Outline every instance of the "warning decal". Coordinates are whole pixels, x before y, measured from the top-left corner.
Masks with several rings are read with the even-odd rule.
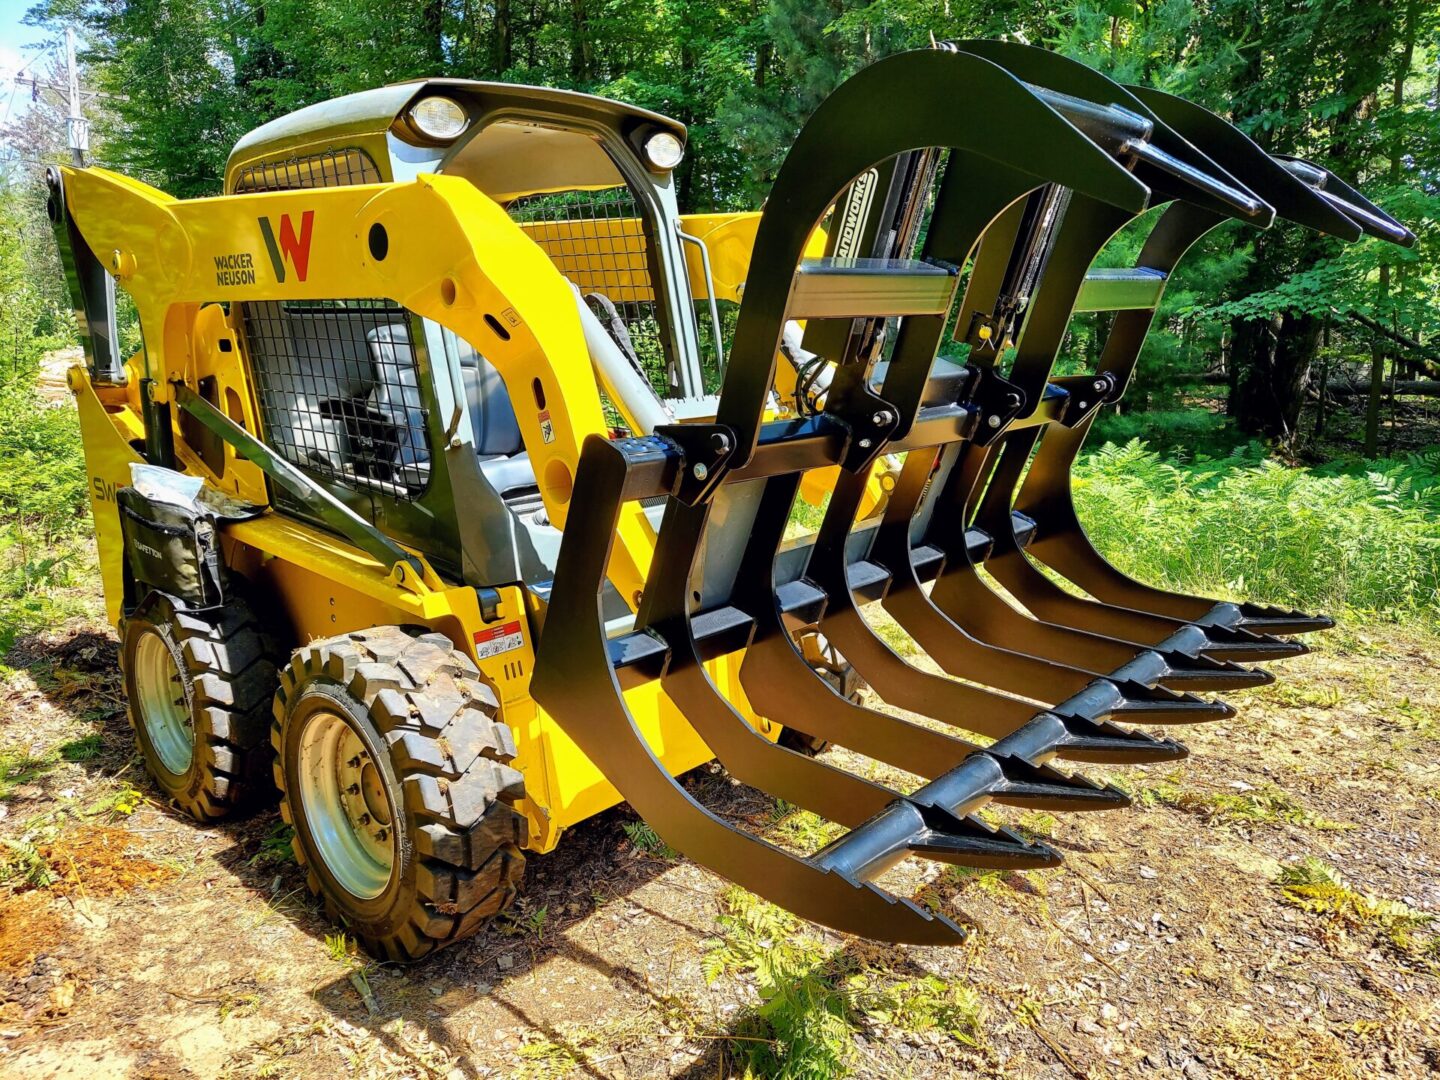
[[[542,438],[544,443],[548,444],[553,442],[555,438],[555,434],[551,415],[547,409],[538,413],[538,419],[541,430]]]
[[[495,656],[519,648],[524,644],[520,621],[512,621],[474,632],[474,640],[477,658],[483,659]]]

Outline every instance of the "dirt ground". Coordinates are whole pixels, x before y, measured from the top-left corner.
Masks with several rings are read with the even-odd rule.
[[[0,675],[0,1077],[715,1077],[772,1074],[784,1062],[795,1075],[1089,1077],[1417,1076],[1440,1070],[1439,957],[1430,917],[1439,911],[1440,690],[1434,639],[1396,630],[1337,631],[1316,640],[1317,653],[1286,663],[1277,686],[1234,696],[1240,717],[1187,731],[1188,762],[1119,773],[1138,805],[1115,813],[1019,819],[1066,852],[1064,868],[1024,873],[962,873],[911,863],[901,884],[975,930],[962,949],[887,948],[795,924],[664,849],[623,806],[573,831],[551,856],[531,858],[523,905],[477,938],[407,969],[358,958],[306,892],[274,810],[212,828],[182,818],[153,799],[124,719],[113,635],[91,617],[19,643]],[[734,818],[805,843],[806,821],[704,769],[688,780]]]

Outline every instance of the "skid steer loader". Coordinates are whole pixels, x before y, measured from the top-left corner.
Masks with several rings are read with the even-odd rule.
[[[1267,228],[1277,216],[1339,238],[1413,242],[1410,233],[1321,166],[1273,157],[1205,110],[1024,46],[967,41],[881,60],[839,87],[800,132],[761,214],[679,215],[674,187],[686,129],[649,111],[573,92],[440,78],[390,86],[300,110],[249,133],[230,154],[223,196],[183,201],[98,167],[50,170],[50,208],[87,350],[69,378],[78,404],[109,615],[119,629],[131,720],[154,780],[181,809],[208,821],[265,799],[273,779],[312,890],[378,955],[410,960],[471,933],[514,899],[527,853],[549,852],[567,828],[625,799],[669,845],[731,880],[828,927],[893,942],[957,943],[962,929],[878,882],[908,856],[983,867],[1050,867],[1057,851],[975,817],[984,804],[1081,811],[1125,806],[1124,793],[1059,768],[1057,762],[1140,763],[1184,757],[1180,742],[1121,724],[1183,724],[1233,715],[1229,705],[1195,695],[1271,681],[1250,663],[1304,651],[1288,635],[1329,625],[1322,617],[1159,591],[1122,575],[1088,544],[1070,497],[1069,470],[1098,409],[1121,397],[1169,276],[1190,244],[1225,221]],[[786,850],[708,810],[679,777],[715,759],[735,778],[844,827],[818,851]],[[1098,371],[1062,376],[1055,370],[1072,314],[1116,312]],[[1162,204],[1132,270],[1089,269],[1110,236]],[[874,630],[876,600],[935,664],[920,668]],[[869,780],[816,755],[832,742],[887,767]],[[117,313],[123,293],[137,310],[144,347],[121,357]],[[797,498],[821,521],[804,529]]]

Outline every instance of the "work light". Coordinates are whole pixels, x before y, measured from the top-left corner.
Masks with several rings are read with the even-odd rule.
[[[660,169],[674,169],[681,161],[684,154],[684,145],[676,136],[668,132],[661,131],[650,136],[644,144],[645,156],[652,165]]]
[[[438,140],[447,140],[455,138],[465,130],[469,121],[464,109],[452,99],[441,96],[431,96],[419,100],[410,111],[410,119],[421,133],[430,138]]]

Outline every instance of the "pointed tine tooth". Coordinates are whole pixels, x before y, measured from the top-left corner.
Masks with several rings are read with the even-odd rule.
[[[1048,765],[1036,766],[1014,757],[1004,759],[1005,780],[991,795],[996,801],[1009,805],[1060,811],[1081,811],[1115,809],[1130,806],[1132,801],[1126,793],[1111,785],[1101,785],[1079,774],[1067,774]]]
[[[1111,714],[1128,722],[1141,723],[1198,723],[1230,718],[1236,715],[1234,707],[1219,699],[1204,699],[1189,693],[1179,693],[1162,689],[1145,698],[1128,697],[1113,709]]]
[[[966,929],[938,912],[933,912],[904,897],[897,896],[870,881],[859,881],[851,879],[854,886],[880,898],[890,906],[892,914],[891,924],[886,928],[889,939],[910,944],[947,946],[963,944],[970,934]]]
[[[1190,723],[1229,718],[1235,714],[1233,708],[1223,702],[1208,700],[1126,679],[1118,682],[1101,678],[1056,706],[1053,711],[1062,716],[1076,717],[1098,722],[1106,717],[1124,717],[1127,721],[1141,723]]]
[[[974,819],[967,819],[968,828],[963,834],[926,829],[910,840],[909,849],[913,854],[948,863],[992,869],[1040,869],[1059,865],[1063,860],[1061,854],[1047,844],[1029,840],[1006,828],[993,829]]]
[[[1256,634],[1248,630],[1223,627],[1204,627],[1206,641],[1199,648],[1201,654],[1215,659],[1234,660],[1248,662],[1296,657],[1308,653],[1311,649],[1302,643],[1266,634]]]
[[[1240,606],[1241,617],[1233,624],[1239,628],[1259,633],[1280,634],[1308,633],[1332,629],[1335,624],[1334,618],[1323,615],[1311,615],[1295,610],[1282,608],[1277,606],[1246,603]]]
[[[1275,681],[1273,673],[1260,668],[1243,666],[1233,661],[1215,659],[1202,655],[1194,658],[1177,658],[1171,662],[1169,672],[1160,680],[1159,685],[1170,690],[1182,691],[1188,688],[1209,691],[1221,691],[1245,689],[1269,685]]]
[[[1189,752],[1179,741],[1167,738],[1156,738],[1146,733],[1103,722],[1086,722],[1072,719],[1067,724],[1066,738],[1059,745],[1059,755],[1068,760],[1110,764],[1132,764],[1179,760],[1188,756]]]

